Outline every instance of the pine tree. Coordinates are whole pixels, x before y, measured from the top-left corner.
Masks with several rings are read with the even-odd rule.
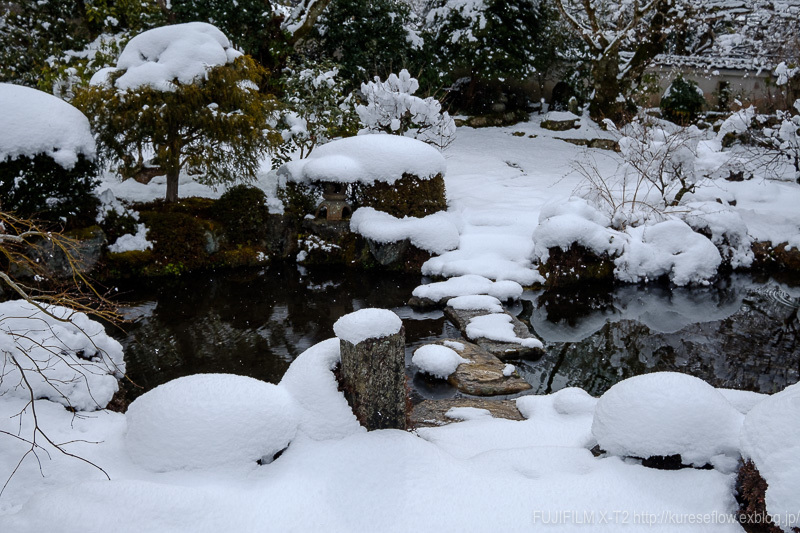
[[[545,3],[538,0],[485,0],[481,1],[439,0],[438,4],[428,15],[426,25],[430,37],[426,44],[432,49],[436,64],[442,71],[470,76],[470,84],[467,90],[467,106],[480,107],[475,94],[479,87],[485,90],[490,87],[496,92],[504,85],[525,80],[536,72],[548,70],[556,58],[556,41],[550,34],[549,29],[555,14]],[[487,95],[490,102],[498,95]]]
[[[110,76],[110,84],[92,85],[77,94],[73,103],[90,117],[102,156],[121,165],[120,171],[123,177],[131,177],[147,163],[143,154],[154,153],[152,163],[160,167],[167,175],[166,201],[177,201],[179,174],[182,169],[190,169],[198,174],[196,180],[212,185],[254,179],[259,166],[259,158],[280,141],[280,136],[266,126],[275,108],[272,98],[261,94],[258,89],[268,72],[248,56],[241,56],[231,63],[209,69],[204,78],[184,85],[174,80],[175,90],[164,91],[145,86],[124,90],[115,87],[114,82],[123,72]]]

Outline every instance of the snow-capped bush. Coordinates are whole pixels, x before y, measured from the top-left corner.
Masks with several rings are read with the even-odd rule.
[[[26,87],[9,84],[0,84],[0,180],[0,194],[3,209],[16,212],[20,216],[40,218],[55,221],[74,217],[93,218],[97,203],[91,192],[97,184],[96,148],[87,117],[71,105],[47,93]]]
[[[432,97],[423,99],[412,95],[419,89],[419,82],[408,73],[404,68],[398,75],[390,74],[386,81],[382,82],[379,77],[375,77],[375,81],[362,84],[361,91],[364,104],[356,105],[356,111],[364,128],[358,133],[374,133],[381,132],[402,135],[409,133],[415,138],[442,149],[446,147],[453,141],[456,131],[455,122],[446,111],[442,112],[440,103]]]
[[[611,387],[597,402],[591,431],[602,449],[613,455],[644,458],[679,454],[683,462],[699,466],[722,460],[723,456],[738,457],[739,435],[744,416],[732,406],[722,394],[699,378],[672,372],[655,372],[626,379]]]
[[[79,410],[89,411],[104,408],[118,389],[118,380],[125,372],[122,347],[118,342],[107,335],[102,325],[83,314],[61,306],[43,305],[44,311],[25,301],[17,300],[0,303],[0,397],[7,395],[27,399],[31,397],[48,399]]]
[[[161,472],[182,469],[197,469],[262,460],[268,462],[289,444],[297,432],[298,422],[297,408],[290,394],[283,388],[248,377],[226,374],[197,374],[176,379],[149,391],[131,403],[126,414],[128,429],[125,440],[128,453],[135,462],[148,469]]]
[[[797,498],[800,493],[800,465],[797,460],[800,455],[800,384],[795,384],[757,403],[746,415],[741,434],[741,446],[743,456],[752,460],[767,483],[765,499],[767,513],[778,519],[777,525],[782,526],[784,531],[791,531],[791,524],[780,521],[796,511]]]
[[[679,205],[686,194],[693,192],[700,179],[717,175],[730,161],[730,154],[722,152],[722,145],[719,137],[707,138],[706,134],[694,126],[683,128],[656,121],[645,115],[618,130],[610,121],[606,121],[608,128],[619,136],[621,162],[613,173],[601,170],[594,159],[587,158],[574,164],[576,171],[584,177],[584,186],[579,194],[588,199],[599,209],[612,218],[612,228],[621,229],[655,220],[663,220],[665,209]]]

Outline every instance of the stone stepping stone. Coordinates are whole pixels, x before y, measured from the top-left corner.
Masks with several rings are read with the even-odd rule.
[[[450,339],[445,339],[434,343],[444,345],[456,351],[462,358],[467,359],[470,363],[463,363],[458,366],[455,372],[448,377],[448,382],[462,392],[468,394],[476,396],[489,396],[514,394],[531,389],[531,385],[521,378],[516,371],[508,375],[504,374],[507,364],[477,345],[462,340]]]
[[[445,414],[453,408],[461,408],[465,407],[488,410],[494,418],[500,418],[518,421],[525,420],[517,408],[515,400],[494,400],[482,398],[454,398],[450,399],[430,400],[423,401],[413,407],[410,418],[410,427],[413,428],[441,426],[460,421],[457,417],[449,417]]]
[[[515,336],[520,339],[536,339],[530,332],[527,326],[509,312],[497,313],[490,313],[485,310],[469,309],[456,309],[447,305],[444,310],[445,315],[461,332],[463,336],[478,345],[491,354],[502,360],[516,359],[529,360],[536,360],[542,357],[545,352],[541,347],[530,347],[518,342],[499,341],[484,337],[472,338],[467,334],[467,327],[473,318],[491,314],[503,314],[509,317]]]

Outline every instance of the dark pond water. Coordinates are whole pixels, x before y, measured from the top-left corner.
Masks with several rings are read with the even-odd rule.
[[[510,310],[521,317],[545,343],[547,354],[541,360],[517,363],[521,373],[533,386],[533,392],[546,393],[576,385],[597,396],[621,379],[650,371],[673,370],[694,374],[717,386],[771,392],[800,380],[800,286],[737,275],[706,289],[687,289],[628,286],[600,294],[548,294],[529,292]],[[278,382],[294,358],[314,344],[333,336],[333,323],[344,314],[369,306],[392,309],[405,321],[408,363],[415,348],[432,340],[460,335],[440,312],[416,313],[404,304],[422,278],[399,274],[305,270],[292,266],[277,266],[262,270],[199,274],[148,286],[120,287],[129,322],[117,336],[125,348],[128,376],[136,386],[126,387],[129,400],[160,384],[184,375],[206,372],[245,374],[268,382]],[[449,397],[457,393],[448,386],[431,384],[408,370],[416,397]]]

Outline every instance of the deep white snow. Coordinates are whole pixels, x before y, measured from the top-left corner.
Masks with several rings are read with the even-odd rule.
[[[601,448],[612,455],[642,458],[680,454],[684,463],[699,466],[721,460],[725,455],[737,458],[739,447],[739,434],[744,417],[715,389],[700,379],[688,375],[671,372],[658,372],[633,377],[614,384],[597,402],[591,431]]]
[[[140,33],[131,39],[119,56],[116,67],[103,69],[97,72],[89,82],[93,85],[108,84],[108,76],[119,71],[125,72],[114,83],[119,90],[134,90],[141,87],[148,87],[161,91],[176,91],[178,84],[190,84],[203,77],[209,69],[232,62],[243,54],[232,47],[226,36],[213,25],[202,22],[192,22],[159,27]]]
[[[61,99],[42,91],[22,86],[4,83],[0,84],[0,162],[22,156],[30,157],[40,154],[48,155],[64,168],[72,169],[81,154],[90,159],[95,159],[96,147],[87,117],[77,109]]]
[[[224,465],[247,464],[259,460],[270,462],[275,454],[285,448],[296,435],[298,424],[297,409],[291,396],[286,389],[248,377],[226,374],[197,374],[176,379],[153,389],[131,403],[126,413],[127,427],[125,446],[133,462],[149,470],[157,472],[185,469],[204,469]]]
[[[469,362],[460,356],[456,351],[449,347],[435,344],[431,344],[420,347],[416,350],[412,358],[412,363],[418,367],[421,371],[441,379],[445,379],[453,373],[460,364]]]
[[[375,339],[397,334],[402,327],[402,321],[394,312],[384,309],[369,308],[359,310],[341,317],[334,324],[333,329],[337,337],[354,345],[369,339]]]
[[[290,162],[285,165],[279,170],[279,174],[285,175],[291,181],[303,183],[318,181],[330,181],[342,183],[360,183],[371,184],[377,181],[392,184],[408,173],[424,180],[446,172],[446,161],[439,151],[421,141],[397,135],[379,134],[368,134],[336,140],[316,148],[307,158]]]

